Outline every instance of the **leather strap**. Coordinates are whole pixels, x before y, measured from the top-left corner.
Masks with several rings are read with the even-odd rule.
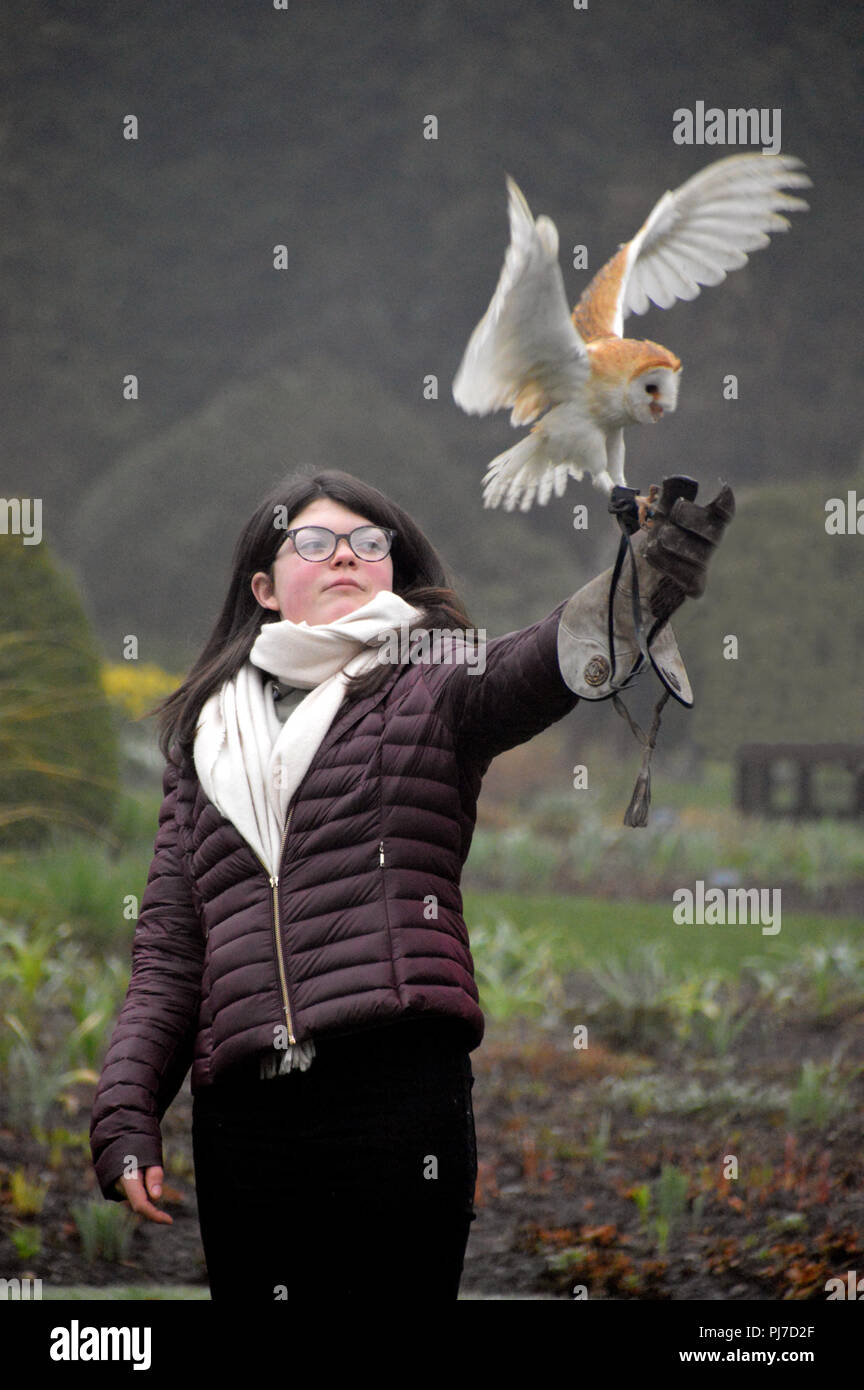
[[[615,516],[622,533],[610,583],[607,618],[610,660],[609,684],[613,682],[616,666],[614,636],[614,599],[625,559],[629,555],[632,577],[632,590],[631,595],[634,630],[640,654],[622,683],[622,688],[650,659],[642,617],[636,561],[629,538],[640,528],[636,500],[637,490],[616,484],[610,495],[608,510]],[[658,625],[654,625],[649,636],[653,636]]]

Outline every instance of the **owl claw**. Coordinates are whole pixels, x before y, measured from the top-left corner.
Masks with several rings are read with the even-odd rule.
[[[651,484],[647,495],[636,495],[635,500],[637,507],[640,527],[647,530],[652,528],[654,515],[653,504],[660,492],[659,484]]]

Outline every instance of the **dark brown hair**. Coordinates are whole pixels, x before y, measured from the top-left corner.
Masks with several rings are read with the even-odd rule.
[[[251,589],[251,579],[257,571],[271,572],[276,555],[294,518],[311,502],[327,497],[375,523],[398,531],[392,545],[393,591],[422,613],[409,627],[453,629],[473,626],[437,552],[410,516],[380,490],[338,469],[312,474],[294,473],[270,491],[244,526],[235,546],[229,588],[221,610],[205,646],[180,686],[153,710],[159,721],[159,746],[167,759],[176,744],[181,754],[191,754],[197,724],[204,702],[242,668],[264,621],[281,621],[278,612],[261,608]],[[348,679],[345,699],[357,699],[372,693],[387,679],[391,667],[381,664]]]

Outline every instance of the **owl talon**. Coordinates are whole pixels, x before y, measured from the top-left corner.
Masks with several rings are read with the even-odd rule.
[[[651,484],[648,495],[637,495],[634,500],[636,502],[640,527],[647,530],[652,528],[654,515],[653,503],[659,495],[660,491],[659,485]]]

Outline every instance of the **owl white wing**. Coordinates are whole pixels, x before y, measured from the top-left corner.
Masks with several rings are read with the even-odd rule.
[[[800,160],[791,156],[752,153],[730,156],[708,165],[674,191],[664,193],[635,237],[614,256],[589,285],[573,316],[584,332],[623,334],[623,322],[630,312],[645,313],[652,303],[667,309],[678,299],[689,300],[698,296],[701,286],[722,283],[728,270],[744,266],[750,252],[768,245],[771,233],[787,230],[790,224],[782,211],[807,210],[808,203],[781,190],[785,187],[799,188],[812,186]]]
[[[550,218],[541,216],[535,222],[524,197],[514,180],[507,176],[508,204],[511,238],[497,287],[485,314],[472,333],[452,386],[455,402],[468,413],[481,415],[512,405],[511,424],[527,424],[549,406],[572,398],[586,382],[591,371],[584,343],[571,318],[558,259],[558,232]]]

